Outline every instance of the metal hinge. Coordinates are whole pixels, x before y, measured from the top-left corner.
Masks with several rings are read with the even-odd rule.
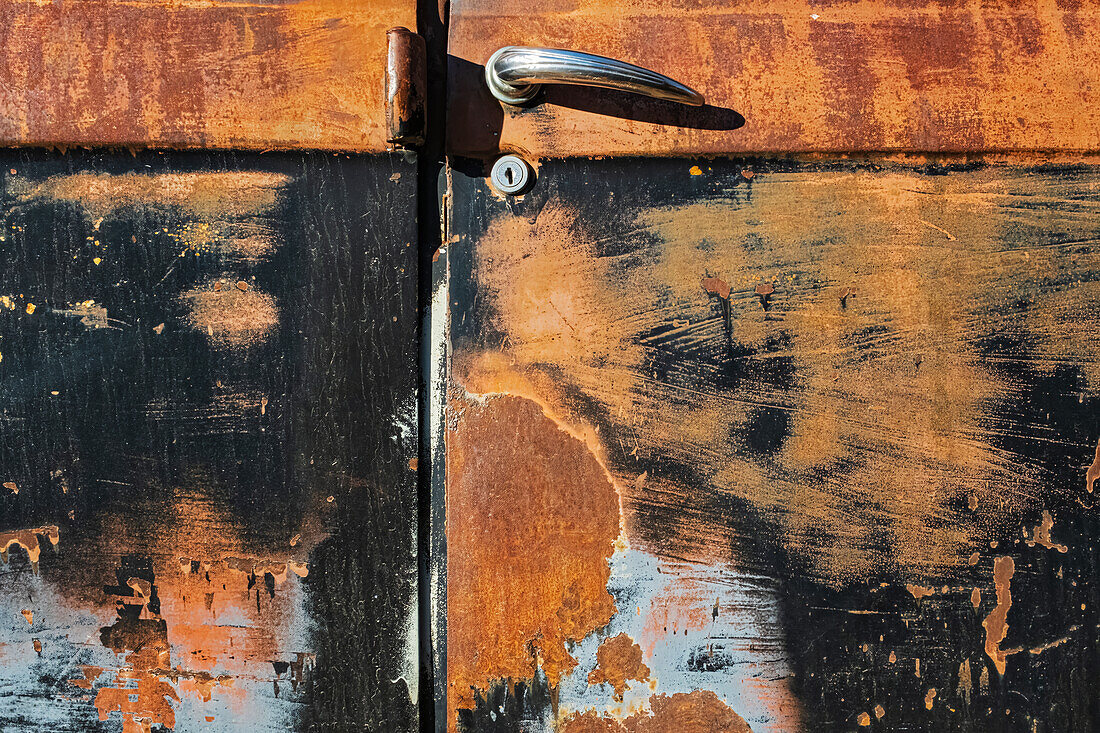
[[[426,44],[421,36],[403,27],[397,27],[387,31],[388,51],[386,70],[386,106],[387,140],[390,145],[406,148],[414,148],[424,144],[426,128]]]

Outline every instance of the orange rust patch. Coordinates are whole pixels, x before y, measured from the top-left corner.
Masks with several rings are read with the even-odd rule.
[[[1001,380],[973,351],[975,325],[966,313],[990,291],[986,270],[1002,260],[986,197],[974,195],[969,178],[933,182],[909,173],[846,173],[841,177],[819,171],[755,184],[752,205],[742,209],[717,201],[641,211],[631,225],[643,228],[655,243],[619,257],[604,257],[596,241],[614,236],[569,204],[547,205],[534,221],[505,215],[493,221],[473,252],[485,318],[502,331],[504,347],[457,348],[452,372],[477,392],[516,392],[515,385],[573,425],[598,419],[612,472],[634,480],[630,459],[663,456],[696,467],[706,489],[736,494],[764,513],[777,515],[783,541],[830,584],[865,576],[873,570],[902,567],[908,577],[930,577],[957,566],[1026,500],[1026,490],[1005,490],[1007,476],[1021,476],[1028,491],[1038,492],[1030,464],[997,450],[983,424],[986,401],[1004,389]],[[797,364],[795,384],[782,386],[754,377],[730,391],[680,370],[655,378],[648,365],[655,346],[648,335],[675,325],[676,350],[720,348],[723,341],[756,355],[790,358]],[[787,415],[785,436],[770,457],[744,451],[748,430],[761,408]],[[973,258],[944,271],[940,235],[916,222],[931,207],[960,240],[982,242]],[[775,278],[774,313],[727,300]],[[837,301],[846,286],[859,292],[859,307],[842,313]],[[738,244],[755,235],[769,242],[763,251]],[[816,243],[840,236],[845,245],[818,252]],[[709,539],[713,529],[695,525],[684,532]],[[888,540],[883,546],[868,542],[880,527]],[[969,497],[989,511],[965,512]],[[701,369],[726,368],[709,356]],[[808,282],[840,283],[839,287],[809,287]],[[701,240],[724,244],[703,250]],[[776,342],[790,345],[771,355]]]
[[[924,701],[926,709],[931,710],[934,704],[934,700],[937,694],[936,688],[930,688],[927,692]]]
[[[610,576],[609,560],[619,529],[619,498],[610,478],[585,443],[562,430],[534,401],[512,396],[490,396],[481,401],[457,398],[450,402],[451,423],[447,437],[448,617],[449,726],[454,731],[457,709],[472,707],[475,690],[487,690],[495,682],[531,679],[540,668],[553,686],[578,663],[566,650],[565,642],[578,641],[608,622],[616,610],[606,587]]]
[[[973,607],[976,611],[979,607],[981,602],[981,592],[979,588],[975,587],[972,591],[970,600]]]
[[[121,712],[123,719],[122,733],[147,733],[150,729],[146,721],[162,725],[170,729],[175,727],[175,712],[170,700],[180,701],[178,694],[168,682],[145,672],[135,671],[119,671],[118,676],[119,684],[136,682],[135,686],[100,688],[96,694],[95,705],[99,711],[99,719],[106,722],[110,712]]]
[[[885,715],[885,711],[884,707],[880,704],[879,704],[874,707],[874,712],[876,719],[882,719]]]
[[[212,342],[237,347],[245,346],[267,337],[278,321],[279,312],[273,297],[255,290],[245,290],[229,289],[217,291],[207,288],[196,288],[184,293],[180,298],[189,308],[187,319],[190,326],[208,335]]]
[[[99,712],[99,720],[106,721],[111,712],[121,712],[123,720],[123,733],[138,733],[148,730],[147,721],[171,728],[175,728],[175,711],[170,701],[181,701],[171,684],[149,670],[169,667],[170,653],[166,623],[146,607],[149,593],[144,593],[136,599],[126,596],[116,596],[120,618],[111,626],[101,629],[100,637],[102,644],[125,657],[126,666],[116,672],[114,686],[101,687],[97,692],[94,703]],[[127,585],[137,591],[140,584],[131,579]]]
[[[751,733],[751,729],[745,721],[709,690],[699,690],[689,693],[678,693],[671,696],[657,695],[650,697],[651,715],[639,714],[626,719],[625,724],[628,733],[667,733],[674,730],[680,733]]]
[[[19,491],[17,484],[14,482],[9,481],[3,483],[2,486],[17,495]]]
[[[21,612],[25,619],[26,619],[27,623],[33,625],[33,611],[29,609],[23,609]]]
[[[1033,547],[1037,544],[1049,549],[1055,550],[1061,553],[1066,553],[1069,549],[1064,545],[1052,542],[1050,531],[1055,523],[1049,511],[1044,510],[1042,514],[1042,518],[1039,524],[1032,528],[1032,533],[1029,538],[1025,530],[1025,535],[1028,546]]]
[[[614,690],[614,698],[621,703],[629,679],[643,682],[649,679],[650,669],[642,662],[642,649],[625,632],[606,640],[601,644],[597,652],[597,667],[591,671],[588,677],[588,684],[596,685],[606,681]]]
[[[53,176],[42,180],[22,179],[7,182],[7,192],[21,203],[36,201],[66,202],[80,205],[89,219],[98,221],[120,210],[135,207],[164,207],[178,210],[188,217],[200,220],[218,220],[261,215],[269,212],[276,206],[281,189],[291,181],[287,175],[258,171],[140,174],[79,173]],[[199,222],[189,222],[187,230],[173,232],[171,236],[195,243],[195,235],[210,229]]]
[[[625,728],[620,722],[611,717],[598,715],[595,710],[589,710],[583,713],[574,713],[564,720],[559,729],[560,733],[625,733]]]
[[[57,526],[50,525],[29,529],[23,529],[6,532],[0,532],[0,558],[6,565],[8,561],[9,551],[12,546],[21,546],[25,550],[34,571],[37,572],[41,549],[39,542],[39,536],[46,536],[54,547],[59,543],[59,530]]]
[[[387,147],[384,108],[380,101],[386,57],[386,29],[396,25],[416,26],[415,5],[407,0],[298,0],[294,2],[264,2],[155,0],[150,2],[9,2],[0,8],[3,38],[0,48],[0,95],[5,115],[0,120],[0,137],[6,145],[63,145],[222,148],[310,148],[384,151]]]
[[[1012,604],[1010,582],[1015,570],[1013,557],[1008,556],[995,558],[993,571],[997,602],[995,607],[983,622],[985,630],[985,651],[1001,675],[1005,673],[1007,657],[1010,652],[1002,649],[1000,645],[1007,633],[1007,614]]]
[[[858,715],[857,720],[858,725],[865,727],[870,725],[871,720],[870,716],[867,712],[863,712]]]
[[[621,722],[606,716],[599,716],[594,710],[574,714],[565,720],[560,729],[561,733],[752,733],[748,724],[710,690],[698,690],[690,693],[677,693],[671,696],[661,695],[651,696],[649,700],[652,712],[635,714]]]
[[[1100,145],[1097,79],[1100,67],[1100,28],[1093,3],[943,3],[930,0],[820,2],[816,0],[722,3],[669,3],[658,0],[555,0],[539,4],[538,14],[518,0],[486,0],[452,5],[447,51],[472,69],[449,80],[448,151],[460,155],[522,149],[534,157],[684,155],[778,152],[1049,150],[1093,151]],[[592,51],[654,69],[699,90],[710,106],[671,116],[658,102],[639,100],[628,107],[604,103],[595,109],[550,103],[501,111],[475,68],[505,44],[536,45]],[[665,39],[691,39],[679,44]]]

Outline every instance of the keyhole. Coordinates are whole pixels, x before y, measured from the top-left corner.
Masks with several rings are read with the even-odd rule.
[[[491,174],[492,183],[501,191],[508,194],[515,194],[522,190],[527,184],[529,176],[529,170],[524,162],[513,156],[503,156],[494,164]]]

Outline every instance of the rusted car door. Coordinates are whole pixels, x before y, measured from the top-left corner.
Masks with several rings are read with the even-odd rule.
[[[399,65],[410,34],[387,29],[415,25],[414,5],[403,0],[270,2],[14,2],[0,5],[0,138],[11,147],[0,155],[0,731],[412,731],[418,728],[416,589],[417,325],[417,157],[393,146],[416,139],[415,88],[383,81],[388,58]]]
[[[1093,731],[1098,727],[1097,512],[1092,482],[1100,475],[1100,385],[1096,368],[1100,171],[1092,154],[1100,145],[1100,19],[1093,3],[790,2],[453,0],[449,9],[448,171],[443,183],[445,227],[433,279],[433,484],[436,496],[434,577],[440,730],[584,733],[850,731]],[[527,104],[504,104],[490,94],[484,65],[506,45],[596,53],[667,75],[704,95],[701,108],[590,87],[548,84]],[[503,154],[519,156],[510,175],[531,178],[518,193],[490,174]],[[512,65],[512,81],[563,80],[545,66],[526,74]]]

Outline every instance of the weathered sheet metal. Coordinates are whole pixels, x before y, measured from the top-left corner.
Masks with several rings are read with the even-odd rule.
[[[416,521],[416,293],[415,162],[394,156],[187,154],[124,156],[8,152],[0,169],[0,643],[0,730],[12,731],[416,730],[417,726]]]
[[[1093,0],[982,3],[929,0],[851,0],[843,3],[824,0],[552,0],[533,5],[515,0],[453,0],[450,10],[448,144],[452,154],[479,156],[518,149],[537,158],[612,155],[695,155],[768,152],[1097,150],[1100,145],[1100,5]],[[702,92],[710,106],[697,110],[598,90],[546,88],[543,103],[527,108],[503,108],[486,91],[479,69],[494,51],[505,45],[550,46],[607,55],[664,73]]]
[[[535,188],[520,198],[495,195],[480,170],[452,171],[445,263],[449,312],[448,410],[444,436],[447,495],[447,726],[456,731],[755,731],[1092,731],[1100,724],[1100,705],[1093,691],[1098,659],[1097,521],[1092,483],[1099,432],[1095,326],[1100,267],[1099,168],[1023,164],[659,160],[543,161]]]
[[[401,25],[416,28],[415,4],[409,0],[302,0],[295,2],[238,2],[234,0],[151,0],[143,3],[118,0],[67,0],[63,2],[8,0],[0,4],[0,145],[107,146],[270,149],[275,148],[381,151],[387,148],[383,77],[387,56],[387,29]]]

